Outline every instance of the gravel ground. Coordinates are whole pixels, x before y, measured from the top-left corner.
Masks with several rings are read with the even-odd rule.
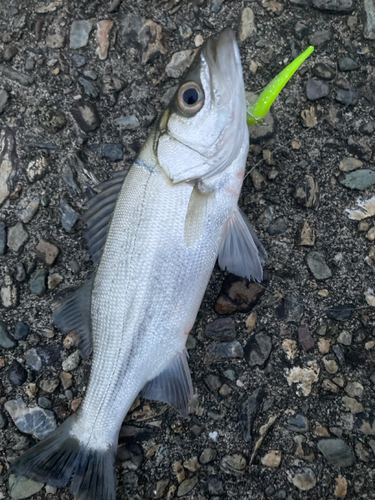
[[[1,288],[0,355],[0,498],[71,499],[68,488],[57,490],[28,480],[15,483],[8,471],[12,460],[78,408],[88,380],[91,360],[79,360],[74,334],[66,338],[52,323],[51,312],[58,297],[82,283],[93,268],[82,239],[84,225],[79,218],[97,183],[131,164],[201,40],[229,25],[238,32],[246,90],[257,94],[283,67],[311,43],[317,49],[283,91],[264,126],[249,129],[252,142],[240,205],[252,222],[269,255],[263,285],[251,284],[215,269],[188,343],[193,381],[197,396],[185,421],[166,405],[137,400],[121,428],[117,467],[118,499],[178,498],[294,499],[375,498],[374,473],[375,445],[375,298],[373,294],[375,263],[374,205],[351,220],[347,209],[374,196],[375,174],[371,169],[374,146],[375,114],[374,91],[375,8],[372,0],[266,0],[252,1],[206,0],[148,2],[55,0],[50,3],[23,0],[4,2],[0,14],[0,284]],[[108,55],[104,37],[98,54],[97,23],[105,20],[100,29],[110,29]]]

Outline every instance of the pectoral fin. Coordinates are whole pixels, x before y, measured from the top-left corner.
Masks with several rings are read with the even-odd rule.
[[[188,406],[193,396],[193,389],[190,372],[187,360],[187,352],[185,348],[181,353],[179,353],[173,358],[168,366],[155,378],[147,383],[141,392],[141,396],[149,399],[164,402],[174,407],[181,416],[187,417],[188,413]]]
[[[267,253],[257,237],[254,230],[244,214],[237,208],[229,218],[224,229],[218,259],[219,265],[222,269],[226,269],[230,272],[249,279],[252,277],[259,282],[263,280],[263,273],[262,264],[267,258]]]
[[[190,199],[185,221],[184,236],[184,240],[187,247],[193,246],[204,234],[206,227],[208,216],[211,211],[212,205],[214,202],[214,192],[207,193],[203,193],[196,187],[194,187]]]

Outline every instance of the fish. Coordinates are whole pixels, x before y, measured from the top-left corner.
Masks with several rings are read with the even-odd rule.
[[[232,273],[261,282],[263,275],[262,265],[267,256],[250,223],[237,205],[244,177],[249,146],[245,93],[240,54],[234,32],[227,28],[217,36],[210,37],[201,48],[167,108],[158,120],[129,171],[118,172],[100,186],[100,192],[88,202],[88,209],[82,219],[88,224],[85,238],[96,269],[90,279],[57,307],[52,316],[56,324],[63,332],[74,331],[80,338],[80,354],[84,359],[92,353],[91,374],[84,398],[78,410],[59,427],[15,461],[11,472],[60,488],[70,484],[70,491],[80,500],[116,500],[115,458],[120,427],[137,395],[171,405],[183,417],[187,416],[194,393],[185,343],[194,323],[215,263]]]

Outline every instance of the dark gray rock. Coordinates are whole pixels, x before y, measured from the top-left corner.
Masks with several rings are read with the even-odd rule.
[[[63,227],[66,231],[70,231],[74,226],[78,219],[78,215],[70,206],[65,200],[61,200],[58,212],[59,212],[60,219]]]
[[[330,13],[350,13],[353,9],[353,0],[312,0],[312,5],[317,9]]]
[[[214,362],[221,362],[230,359],[243,358],[243,349],[240,343],[236,340],[230,342],[218,343],[211,346],[207,349],[207,351],[204,362],[208,365]]]
[[[344,72],[351,71],[355,70],[359,68],[359,64],[356,61],[349,57],[344,57],[339,59],[338,64],[340,71]]]
[[[38,398],[38,404],[41,408],[48,409],[52,407],[52,402],[47,398],[42,396]]]
[[[34,69],[35,65],[35,59],[32,57],[27,57],[25,63],[25,70],[28,71],[32,71]]]
[[[294,33],[296,38],[301,41],[302,40],[307,36],[308,36],[310,29],[308,24],[302,21],[299,21],[295,24],[294,29]]]
[[[263,387],[258,387],[244,402],[241,406],[239,417],[239,422],[242,428],[243,433],[243,437],[246,442],[251,442],[253,438],[252,433],[253,424],[255,420],[257,414],[259,410],[265,394]]]
[[[141,465],[143,460],[143,452],[142,448],[139,444],[135,443],[130,443],[125,446],[119,447],[116,458],[122,462],[131,462],[130,468],[133,466],[138,469]]]
[[[76,68],[80,68],[84,66],[86,64],[86,60],[85,57],[79,54],[73,54],[72,57],[73,62]]]
[[[344,186],[351,189],[355,189],[362,190],[366,189],[375,183],[375,170],[367,169],[361,169],[350,173],[346,175],[344,179],[341,182]]]
[[[100,124],[99,116],[96,108],[94,104],[81,99],[76,101],[70,110],[74,119],[77,123],[80,128],[86,133],[92,132],[98,128]]]
[[[221,379],[218,376],[210,374],[205,379],[205,381],[207,385],[211,391],[216,392],[222,385]]]
[[[363,2],[364,10],[364,15],[363,34],[364,38],[371,40],[375,40],[375,6],[374,2],[370,1]]]
[[[7,243],[9,248],[15,252],[19,252],[22,248],[24,244],[28,241],[29,235],[22,222],[19,222],[15,225],[8,229],[8,239]]]
[[[78,79],[79,83],[82,85],[84,92],[86,95],[95,99],[98,97],[98,92],[95,88],[93,84],[88,80],[82,76],[81,75]]]
[[[9,95],[7,91],[3,89],[0,89],[0,113],[2,113],[6,107],[7,103],[8,103]]]
[[[355,460],[354,454],[347,444],[343,440],[339,439],[323,439],[318,442],[318,448],[324,456],[327,461],[334,467],[348,467],[354,464]]]
[[[329,308],[325,311],[327,315],[330,319],[333,319],[339,321],[345,321],[350,318],[351,315],[354,309],[355,308],[351,305],[345,304],[344,305],[340,305],[331,307]]]
[[[3,71],[2,73],[4,77],[16,82],[24,86],[29,86],[33,84],[34,82],[34,78],[30,76],[24,74],[10,67],[6,66],[3,67]]]
[[[260,332],[252,337],[246,345],[244,351],[246,361],[252,366],[264,366],[268,359],[270,355],[272,348],[272,342],[270,337],[264,333]]]
[[[232,318],[220,318],[208,324],[207,323],[205,331],[205,336],[213,340],[217,341],[228,342],[233,341],[236,337],[236,331],[235,324]]]
[[[44,483],[31,480],[21,476],[17,476],[13,474],[10,474],[9,479],[9,483],[10,497],[14,500],[23,499],[31,497],[40,491],[43,487]]]
[[[323,63],[318,63],[313,66],[312,71],[313,74],[320,79],[327,80],[331,80],[335,77],[336,73],[335,69]]]
[[[295,432],[304,433],[309,431],[310,427],[310,426],[309,422],[307,418],[300,414],[296,414],[290,417],[289,417],[287,421],[284,425],[284,427],[288,430]]]
[[[19,363],[15,360],[14,359],[8,371],[8,379],[10,383],[14,386],[19,386],[23,384],[27,379],[27,372],[25,368]]]
[[[326,263],[324,255],[319,252],[313,251],[308,254],[306,258],[307,264],[309,268],[315,279],[320,280],[324,280],[332,277],[332,272]]]
[[[332,34],[330,30],[320,30],[322,31],[318,31],[313,34],[309,36],[309,44],[315,46],[316,48],[331,40],[332,36]]]
[[[36,371],[40,371],[46,367],[52,365],[60,359],[61,349],[59,345],[52,345],[48,346],[46,345],[44,346],[40,346],[36,348],[33,348],[25,352],[25,357],[27,365],[31,368]]]
[[[332,347],[332,350],[336,356],[340,364],[340,365],[344,365],[345,361],[345,359],[344,354],[340,345],[336,344],[335,343]]]
[[[21,321],[20,321],[15,325],[15,329],[14,338],[17,340],[25,340],[29,334],[30,332],[30,327],[25,323]]]
[[[357,104],[359,97],[359,93],[351,90],[343,90],[341,89],[337,91],[336,97],[336,101],[342,104],[347,105],[351,105],[353,106]]]
[[[207,479],[207,486],[208,492],[212,495],[223,495],[224,491],[223,485],[223,481],[216,475],[209,475]]]
[[[15,46],[9,45],[5,47],[3,53],[3,57],[6,62],[9,62],[18,54],[18,50]]]
[[[4,254],[5,253],[6,245],[6,234],[5,223],[1,222],[0,222],[0,255]]]
[[[309,79],[306,84],[306,92],[307,98],[311,101],[315,101],[321,99],[325,97],[329,94],[330,89],[329,84],[324,81],[320,80],[313,79]]]
[[[17,346],[17,342],[10,336],[8,332],[6,323],[4,321],[0,321],[0,347],[4,349],[9,349],[13,348]]]
[[[42,439],[48,435],[51,431],[55,430],[57,426],[54,414],[52,411],[42,409],[38,407],[28,408],[21,397],[16,400],[12,400],[5,403],[4,406],[9,413],[13,421],[19,430],[27,434],[31,434],[38,439]]]
[[[41,268],[36,271],[32,276],[30,280],[30,288],[31,292],[36,294],[36,295],[40,296],[44,295],[44,294],[46,290],[46,280],[47,272],[45,269]]]
[[[307,352],[314,349],[314,341],[312,337],[312,335],[309,329],[304,325],[300,325],[298,329],[298,339],[303,348],[305,352]]]
[[[121,143],[106,143],[108,144],[103,144],[102,151],[103,157],[110,161],[121,161],[123,157],[124,149],[123,144]]]
[[[114,120],[114,122],[119,129],[122,130],[134,130],[140,127],[140,123],[138,119],[135,115],[131,115],[129,116],[122,116]]]
[[[375,121],[371,121],[370,119],[370,121],[363,123],[359,128],[359,132],[366,135],[370,135],[369,136],[373,134],[375,130]]]
[[[16,265],[16,273],[15,278],[18,282],[22,282],[25,280],[26,276],[25,268],[21,262],[17,262]]]
[[[215,13],[219,12],[221,8],[221,7],[225,0],[212,0],[211,5],[211,10]]]
[[[272,236],[285,233],[287,229],[287,219],[284,217],[279,217],[268,227],[267,232]]]
[[[302,317],[304,309],[303,305],[295,295],[288,293],[282,300],[280,304],[276,308],[276,317],[280,320],[286,323],[298,323]]]

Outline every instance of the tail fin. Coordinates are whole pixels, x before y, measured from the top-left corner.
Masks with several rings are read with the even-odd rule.
[[[12,466],[12,473],[19,475],[60,488],[67,485],[70,479],[72,479],[70,490],[72,494],[76,495],[78,500],[96,500],[100,499],[111,500],[116,500],[116,481],[114,465],[115,453],[113,446],[106,450],[97,450],[89,448],[78,440],[70,431],[76,419],[76,415],[72,415],[68,420],[39,443],[18,458]]]

